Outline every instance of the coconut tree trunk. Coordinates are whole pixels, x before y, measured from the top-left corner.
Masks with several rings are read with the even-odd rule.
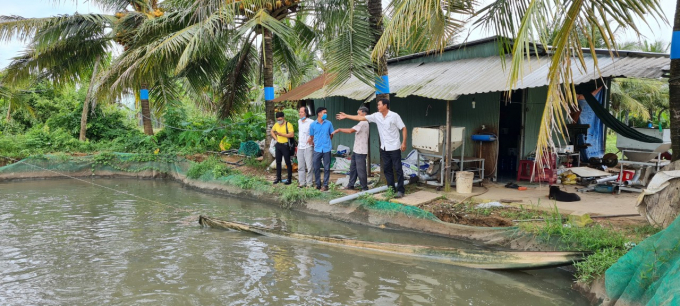
[[[387,80],[388,72],[386,56],[383,52],[379,57],[374,64],[374,69],[376,77],[376,101],[379,99],[385,99],[389,100],[389,83],[385,84],[382,80]],[[373,47],[376,45],[383,33],[383,27],[382,4],[382,0],[368,0],[369,21],[372,30],[374,34]],[[384,175],[380,177],[380,183],[386,183],[386,179]],[[383,159],[381,154],[380,157],[380,167],[383,167]],[[370,175],[370,163],[366,168]],[[368,160],[370,160],[370,148],[369,150]],[[369,149],[370,147],[370,137],[369,139]],[[384,89],[387,89],[385,93]]]
[[[8,104],[8,108],[6,118],[6,122],[10,123],[9,122],[11,118],[11,107],[12,105],[11,100]]]
[[[153,135],[153,129],[151,120],[150,107],[148,96],[148,90],[146,84],[142,84],[142,91],[146,91],[146,96],[140,94],[140,102],[142,110],[142,120],[144,128],[144,133],[147,135]]]
[[[669,85],[669,105],[671,138],[673,155],[672,153],[672,161],[680,160],[680,56],[676,56],[680,52],[679,47],[680,41],[672,41],[671,46],[671,61]],[[680,0],[676,2],[676,8],[673,29],[674,33],[680,31]]]
[[[85,141],[86,139],[87,122],[88,118],[89,106],[91,104],[94,84],[95,84],[95,79],[98,71],[100,58],[98,57],[95,62],[90,83],[88,89],[83,106],[83,109],[81,117],[81,125],[79,139],[81,141]]]
[[[272,40],[273,36],[272,32],[266,29],[263,29],[263,41],[264,45],[263,52],[263,72],[265,92],[266,131],[268,131],[273,127],[275,119],[275,113],[273,100],[274,100],[274,87],[273,55]],[[264,156],[265,160],[272,160],[273,158],[268,150],[269,146],[269,141],[275,141],[269,137],[269,133],[267,133],[266,139],[270,139],[265,144]]]
[[[374,34],[373,47],[378,41],[383,33],[383,25],[382,4],[381,0],[369,0],[368,5],[370,25]],[[376,60],[374,68],[376,76],[380,78],[388,75],[388,71],[386,59],[386,54],[381,54],[379,58]],[[376,99],[384,98],[389,100],[389,92],[382,92],[376,91]],[[376,79],[377,83],[377,88],[380,88],[380,80]],[[383,84],[388,87],[389,87],[389,84]]]

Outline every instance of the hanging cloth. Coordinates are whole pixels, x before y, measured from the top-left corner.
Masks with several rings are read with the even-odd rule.
[[[661,139],[644,134],[624,124],[609,113],[609,111],[604,108],[590,92],[582,93],[586,101],[597,117],[601,119],[604,124],[609,128],[613,130],[620,135],[637,141],[648,143],[664,143]]]

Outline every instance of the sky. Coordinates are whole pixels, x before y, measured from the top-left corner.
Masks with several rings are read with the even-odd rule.
[[[84,13],[101,13],[102,11],[96,6],[89,4],[87,0],[0,0],[0,15],[18,15],[24,17],[45,17],[63,14]],[[645,25],[639,26],[641,31],[644,36],[643,40],[653,41],[658,40],[669,42],[672,35],[672,25],[662,24],[651,22],[649,26]],[[18,56],[25,46],[24,42],[14,40],[9,42],[0,41],[0,69],[5,68],[9,63],[12,57]],[[660,0],[663,12],[667,13],[667,17],[672,23],[673,15],[675,11],[676,0]],[[462,35],[468,36],[468,40],[474,40],[493,35],[478,29],[475,30],[469,30]],[[633,33],[625,33],[619,38],[619,42],[638,40]],[[493,0],[480,0],[482,4],[491,2]],[[385,7],[390,0],[383,0],[383,4]]]

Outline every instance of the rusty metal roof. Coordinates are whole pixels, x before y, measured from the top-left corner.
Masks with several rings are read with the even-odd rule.
[[[508,79],[511,60],[509,56],[504,58],[492,57],[465,59],[452,61],[396,64],[389,65],[390,89],[397,97],[406,97],[412,95],[443,100],[455,100],[462,95],[490,92],[504,91],[508,89]],[[597,54],[596,58],[600,73],[595,69],[595,59],[588,55],[584,56],[587,71],[583,71],[576,59],[572,63],[573,79],[575,85],[603,77],[625,77],[658,78],[663,76],[663,70],[671,63],[667,55],[660,54],[656,57],[647,56],[639,57],[629,52],[622,56],[613,58],[604,54]],[[357,100],[366,100],[374,94],[375,89],[353,77],[329,93],[324,85],[330,81],[323,75],[279,97],[275,101],[310,99],[339,96]],[[524,61],[520,80],[514,89],[539,87],[548,85],[549,57],[543,56],[539,58],[535,57]],[[505,70],[502,64],[501,60],[505,60]]]
[[[294,101],[298,101],[304,99],[311,94],[321,89],[328,83],[333,79],[326,72],[318,77],[304,84],[297,87],[273,100],[273,102]]]

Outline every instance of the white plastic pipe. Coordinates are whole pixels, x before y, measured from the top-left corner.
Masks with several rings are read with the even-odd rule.
[[[618,179],[618,175],[614,175],[614,176],[605,177],[597,180],[595,182],[599,184],[606,182],[613,181],[614,181]]]
[[[643,185],[642,182],[639,181],[639,179],[641,175],[642,170],[638,170],[637,172],[636,170],[634,177],[630,180],[624,182],[624,185],[627,186],[639,185],[639,186]]]
[[[333,205],[339,203],[351,200],[353,200],[365,194],[373,194],[385,191],[387,190],[388,186],[383,186],[365,191],[360,192],[350,195],[349,195],[329,201],[329,204]],[[409,181],[408,180],[404,180],[404,186],[408,185]]]

